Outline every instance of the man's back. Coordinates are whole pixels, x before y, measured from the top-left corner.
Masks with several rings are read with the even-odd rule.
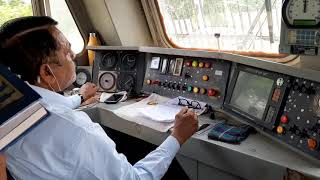
[[[100,125],[92,122],[88,115],[80,111],[75,111],[68,107],[61,104],[60,95],[55,94],[57,101],[47,102],[43,102],[44,106],[49,110],[50,116],[33,129],[25,136],[20,139],[5,151],[5,155],[7,156],[8,168],[17,179],[91,179],[160,179],[167,169],[179,148],[179,144],[175,138],[170,137],[159,147],[145,158],[137,163],[133,166],[129,163],[124,155],[118,154],[115,148],[115,144],[104,132]],[[47,90],[34,88],[42,97],[52,93]]]

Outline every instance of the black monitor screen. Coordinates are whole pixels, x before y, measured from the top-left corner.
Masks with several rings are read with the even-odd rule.
[[[261,120],[263,116],[274,81],[271,79],[242,71],[240,71],[236,82],[230,102],[230,105],[252,116]]]

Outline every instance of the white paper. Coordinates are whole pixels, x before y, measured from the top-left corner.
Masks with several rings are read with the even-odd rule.
[[[153,105],[148,105],[148,102],[153,101],[155,101],[159,103],[163,103],[168,101],[169,99],[156,94],[151,94],[149,97],[139,102],[125,106],[122,107],[113,111],[116,115],[120,117],[129,121],[131,121],[156,130],[162,132],[166,132],[171,128],[174,126],[174,122],[162,122],[154,121],[140,113],[137,109],[141,108],[145,108]]]
[[[160,104],[151,106],[147,107],[141,108],[136,109],[145,117],[150,118],[150,120],[161,122],[173,122],[175,119],[175,115],[183,108],[181,107],[174,107],[166,105],[165,105]]]
[[[125,106],[113,111],[116,115],[125,119],[145,126],[162,132],[166,132],[167,131],[174,126],[175,116],[183,107],[183,106],[178,105],[179,101],[178,98],[170,99],[156,94],[151,94],[149,97],[139,102]],[[201,109],[196,109],[195,112],[199,115],[203,113],[206,110],[205,103],[197,101],[200,103]],[[149,105],[148,102],[157,102],[157,104]],[[179,97],[180,99],[184,97]]]

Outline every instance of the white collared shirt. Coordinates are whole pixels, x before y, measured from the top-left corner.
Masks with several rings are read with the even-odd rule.
[[[8,168],[16,179],[35,180],[45,179],[56,180],[66,179],[67,180],[77,179],[92,180],[130,180],[138,179],[142,180],[161,179],[167,170],[172,160],[180,147],[179,143],[174,137],[170,136],[155,150],[134,165],[131,165],[123,154],[119,154],[115,148],[115,144],[106,134],[100,125],[92,122],[88,115],[84,112],[72,110],[74,106],[69,102],[62,103],[67,99],[61,95],[48,90],[33,86],[31,87],[43,97],[42,103],[51,114],[38,125],[12,145],[5,150],[5,154],[7,158]]]

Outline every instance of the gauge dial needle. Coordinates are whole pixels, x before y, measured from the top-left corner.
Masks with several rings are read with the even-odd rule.
[[[305,0],[303,1],[304,5],[304,9],[303,10],[305,14],[307,11],[307,0]]]

